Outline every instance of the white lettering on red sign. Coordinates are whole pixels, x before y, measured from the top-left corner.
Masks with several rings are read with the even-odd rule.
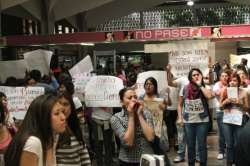
[[[184,38],[191,37],[190,32],[191,32],[190,29],[164,29],[160,30],[153,30],[139,31],[135,31],[135,39],[143,40],[147,40],[151,39],[152,40],[163,39],[167,39]]]

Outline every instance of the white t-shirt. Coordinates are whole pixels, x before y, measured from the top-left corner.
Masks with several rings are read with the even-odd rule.
[[[43,162],[43,154],[42,145],[40,139],[34,136],[30,136],[27,140],[24,146],[23,151],[25,151],[33,153],[38,157],[38,166],[42,166],[44,165]]]

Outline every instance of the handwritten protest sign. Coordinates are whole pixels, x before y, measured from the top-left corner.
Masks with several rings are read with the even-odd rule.
[[[10,77],[11,76],[15,77],[19,79],[20,78],[24,78],[25,76],[25,71],[27,70],[26,63],[24,60],[15,60],[13,61],[0,61],[0,77],[2,82],[5,82],[6,78]]]
[[[75,75],[82,73],[89,73],[93,71],[93,66],[90,56],[88,55],[69,70],[69,72],[73,78],[74,76]]]
[[[223,122],[224,123],[233,124],[241,126],[242,125],[242,121],[243,115],[241,111],[233,109],[229,110],[231,111],[224,111]]]
[[[156,136],[161,137],[162,129],[163,114],[163,110],[160,109],[160,103],[162,103],[162,101],[145,101],[144,99],[143,103],[144,101],[144,106],[147,110],[151,112],[153,118],[154,128],[154,129]]]
[[[244,58],[248,60],[248,61],[247,65],[249,69],[250,67],[250,62],[249,64],[250,58],[250,54],[238,55],[230,54],[230,62],[231,66],[232,66],[240,64],[242,58]]]
[[[82,74],[78,74],[74,75],[73,80],[74,85],[75,89],[75,93],[74,96],[76,96],[82,101],[84,101],[84,97],[83,95],[85,92],[85,88],[90,79],[94,76],[95,76],[95,74],[87,73],[80,73]]]
[[[27,66],[30,71],[35,69],[40,71],[43,74],[48,74],[50,71],[50,63],[53,52],[45,50],[40,49],[38,50],[32,51],[24,53],[24,59],[26,62]]]
[[[123,81],[119,78],[112,76],[93,76],[87,84],[85,90],[85,100],[86,106],[91,107],[120,107],[119,91],[123,88]]]
[[[138,96],[139,96],[145,93],[144,86],[145,80],[150,77],[152,77],[156,79],[157,80],[158,88],[158,92],[160,92],[164,90],[167,86],[167,82],[166,73],[165,71],[146,71],[148,72],[143,72],[138,74],[136,83],[137,87],[136,92]]]
[[[207,41],[201,40],[203,41],[179,41],[174,43],[170,43],[171,47],[169,47],[169,64],[171,64],[172,68],[172,72],[176,77],[187,76],[191,68],[199,68],[204,73],[208,65],[209,57],[208,52],[208,48],[209,42]]]
[[[0,86],[0,91],[6,94],[8,103],[8,108],[11,114],[17,119],[23,119],[30,104],[35,98],[43,94],[44,94],[44,88],[40,87],[27,87],[29,88],[23,87],[14,87]]]

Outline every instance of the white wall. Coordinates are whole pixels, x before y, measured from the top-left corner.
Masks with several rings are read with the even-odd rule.
[[[229,58],[230,54],[237,54],[237,42],[218,42],[216,43],[215,44],[215,61],[220,61],[225,59],[226,60],[229,62]]]

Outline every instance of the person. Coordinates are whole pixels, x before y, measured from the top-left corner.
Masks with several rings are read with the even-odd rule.
[[[250,150],[250,121],[248,121],[244,127],[239,133],[239,135],[235,150],[235,165],[238,166],[246,166],[250,165],[250,160],[249,156]]]
[[[145,94],[144,94],[138,98],[143,101],[144,107],[152,114],[153,120],[154,125],[155,135],[160,138],[163,138],[165,143],[163,144],[161,144],[161,149],[165,152],[167,152],[169,150],[168,143],[169,145],[167,136],[166,138],[164,137],[167,135],[167,131],[165,131],[167,128],[165,124],[166,123],[163,123],[164,112],[166,109],[167,105],[170,105],[171,103],[169,96],[169,89],[164,89],[161,93],[160,95],[158,92],[158,86],[156,78],[150,77],[146,79],[144,84]]]
[[[226,88],[228,86],[229,82],[229,76],[226,70],[222,70],[224,71],[221,71],[220,76],[219,74],[220,81],[216,82],[213,88],[213,92],[215,96],[215,100],[216,116],[217,123],[218,129],[218,137],[219,141],[218,142],[219,148],[219,152],[217,158],[218,160],[222,160],[224,158],[225,150],[225,140],[223,128],[223,114],[224,114],[223,110],[220,109],[220,105],[219,103],[221,94],[225,87]]]
[[[250,80],[248,79],[246,71],[244,69],[241,69],[237,70],[237,72],[238,76],[239,75],[241,82],[240,83],[240,87],[243,88],[249,88],[250,82]]]
[[[177,109],[178,111],[178,105],[180,104],[179,99],[180,91],[187,83],[188,85],[188,80],[186,77],[182,77],[174,80],[174,77],[171,71],[171,65],[169,64],[165,67],[167,78],[168,83],[170,90],[170,94],[174,92],[175,90],[175,96],[173,96],[172,105],[173,105],[177,108],[176,109],[177,118],[178,116]],[[180,124],[178,124],[176,125],[177,133],[177,138],[178,148],[177,155],[174,159],[173,162],[176,163],[184,162],[185,161],[186,145],[186,136],[184,128],[184,125]],[[177,123],[177,119],[176,120]]]
[[[77,114],[71,94],[67,91],[66,91],[59,93],[59,103],[61,103],[62,104],[64,108],[64,112],[66,119],[67,124],[66,129],[64,133],[60,134],[58,141],[58,143],[56,149],[56,157],[57,165],[60,166],[74,165],[89,166],[91,165],[91,163],[88,152],[87,148],[83,139],[83,138],[79,121]]]
[[[29,79],[30,84],[31,82],[33,83],[29,86],[42,87],[45,89],[45,94],[50,93],[54,93],[54,94],[56,93],[56,89],[50,85],[46,84],[47,83],[42,83],[42,79],[41,72],[38,70],[33,70],[29,73],[30,81]]]
[[[247,79],[249,79],[249,69],[247,65],[248,61],[247,59],[243,58],[242,57],[240,65],[242,66],[244,71],[245,71]]]
[[[130,88],[125,88],[120,90],[119,94],[122,107],[122,111],[117,113],[112,116],[110,121],[112,129],[119,138],[120,142],[120,146],[119,155],[120,166],[139,166],[140,159],[142,154],[153,154],[153,150],[151,144],[155,137],[153,125],[153,120],[151,115],[148,111],[144,109],[143,105],[137,98],[137,96],[134,90]]]
[[[189,83],[181,90],[179,98],[178,111],[178,118],[177,123],[184,125],[185,132],[188,149],[188,162],[189,166],[195,166],[195,149],[196,139],[197,137],[198,150],[200,162],[200,166],[205,166],[207,163],[207,136],[209,124],[209,113],[207,99],[212,98],[212,93],[210,90],[206,89],[203,80],[202,72],[197,68],[192,68],[189,72],[188,77]]]
[[[226,143],[226,147],[227,151],[226,155],[227,157],[227,166],[232,166],[234,162],[235,156],[235,146],[237,143],[238,135],[241,128],[242,124],[243,115],[247,113],[246,112],[248,107],[248,103],[247,92],[243,89],[239,88],[240,84],[240,79],[239,75],[236,74],[238,73],[233,73],[231,79],[230,84],[230,88],[236,88],[236,95],[238,96],[231,96],[229,87],[226,88],[222,91],[220,99],[220,105],[224,112],[223,119],[223,126]],[[228,119],[232,119],[230,118],[236,119],[240,119],[238,120],[233,122],[228,120]]]
[[[6,101],[1,96],[4,96],[4,93],[0,92],[0,122],[0,165],[4,165],[4,161],[3,156],[4,153],[11,141],[14,134],[15,134],[12,130],[8,128],[7,122],[7,118],[5,110],[5,106],[4,106]]]
[[[28,109],[24,119],[21,126],[9,145],[4,157],[5,163],[6,166],[41,166],[48,165],[55,166],[56,162],[54,152],[54,148],[56,139],[56,135],[65,131],[66,124],[63,106],[58,102],[58,98],[53,95],[49,94],[47,95],[43,95],[38,97],[34,100],[32,102]]]

